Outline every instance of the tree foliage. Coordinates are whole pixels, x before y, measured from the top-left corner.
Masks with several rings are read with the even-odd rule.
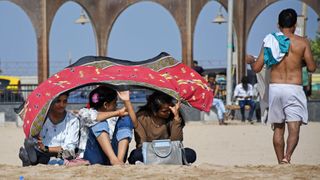
[[[320,32],[317,32],[316,38],[315,39],[310,41],[311,43],[311,48],[314,58],[314,59],[316,62],[319,68],[320,62]]]

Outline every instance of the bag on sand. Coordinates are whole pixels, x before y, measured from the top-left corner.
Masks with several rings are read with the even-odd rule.
[[[179,165],[188,164],[186,160],[185,154],[182,142],[180,141],[172,141],[169,139],[166,139],[162,140],[154,140],[151,142],[144,142],[142,148],[143,159],[145,164],[168,164]]]

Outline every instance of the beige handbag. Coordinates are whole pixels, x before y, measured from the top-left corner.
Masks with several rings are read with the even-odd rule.
[[[180,141],[172,141],[169,139],[166,139],[162,140],[155,140],[151,142],[144,142],[142,148],[143,159],[145,164],[170,164],[179,165],[188,164],[186,160],[185,153],[182,142]]]

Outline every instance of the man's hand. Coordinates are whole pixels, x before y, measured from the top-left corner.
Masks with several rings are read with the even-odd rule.
[[[254,56],[250,55],[246,55],[245,60],[247,64],[250,64],[254,63],[256,58]]]
[[[121,92],[117,91],[118,97],[123,101],[129,101],[130,99],[130,95],[129,97],[130,92],[128,91],[119,91]]]

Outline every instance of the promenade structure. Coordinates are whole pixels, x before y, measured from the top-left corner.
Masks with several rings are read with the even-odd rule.
[[[65,3],[71,0],[2,0],[14,3],[23,10],[31,21],[36,33],[37,41],[37,59],[38,77],[39,83],[45,80],[49,77],[49,35],[52,23],[55,16],[60,7]],[[86,12],[92,24],[96,41],[97,50],[96,55],[103,56],[107,56],[107,49],[108,41],[113,25],[122,12],[132,5],[146,0],[72,0],[74,2],[80,5]],[[182,62],[192,67],[193,62],[193,43],[195,27],[197,19],[202,9],[210,0],[150,0],[148,1],[157,3],[165,8],[172,16],[178,27],[181,36],[182,52]],[[265,8],[280,0],[234,0],[233,25],[234,32],[236,39],[235,46],[237,54],[236,56],[238,60],[237,67],[237,79],[239,80],[246,72],[245,65],[246,43],[251,28],[255,20]],[[300,0],[309,6],[320,16],[320,0]],[[226,9],[228,9],[228,0],[216,0]]]

